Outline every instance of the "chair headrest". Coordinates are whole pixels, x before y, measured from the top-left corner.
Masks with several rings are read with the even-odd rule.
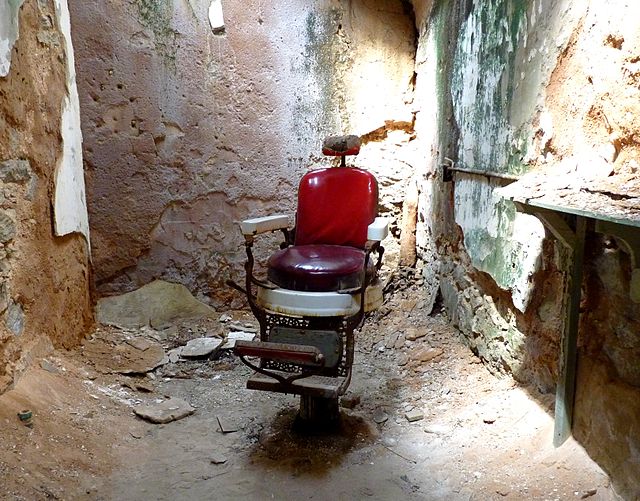
[[[323,154],[329,156],[337,156],[356,155],[360,152],[361,141],[359,136],[353,135],[346,135],[342,136],[329,136],[324,140],[322,150]]]

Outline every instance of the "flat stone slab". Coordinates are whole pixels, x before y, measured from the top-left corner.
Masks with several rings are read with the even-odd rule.
[[[153,423],[159,424],[163,424],[182,419],[194,413],[196,409],[183,400],[178,398],[170,398],[162,402],[153,404],[139,406],[134,409],[134,413],[141,418]]]
[[[177,320],[217,316],[215,310],[206,304],[196,299],[185,286],[160,280],[156,280],[134,291],[118,296],[106,297],[99,300],[96,309],[96,314],[98,322],[123,328],[139,328],[147,325],[154,326],[168,325]]]
[[[180,357],[187,358],[196,358],[208,356],[212,354],[219,349],[223,342],[223,339],[212,337],[205,337],[191,340],[183,347],[180,353]]]
[[[405,418],[410,422],[415,422],[424,419],[424,413],[419,410],[415,409],[405,413]]]
[[[220,428],[220,432],[224,434],[236,432],[241,428],[233,421],[224,417],[216,416]]]

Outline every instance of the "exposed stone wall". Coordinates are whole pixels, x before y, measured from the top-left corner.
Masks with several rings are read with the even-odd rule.
[[[87,241],[83,236],[75,233],[62,237],[53,236],[56,216],[52,209],[57,174],[63,162],[62,123],[63,102],[68,98],[68,57],[61,25],[62,13],[59,2],[29,0],[22,2],[2,0],[0,4],[0,48],[8,41],[8,52],[0,54],[0,65],[5,71],[0,76],[0,393],[4,390],[34,358],[43,354],[53,346],[72,346],[87,330],[92,320],[90,297]]]
[[[362,134],[366,143],[353,164],[370,168],[378,176],[383,192],[382,210],[399,220],[405,187],[415,164],[412,104],[415,31],[410,4],[398,0],[343,2],[335,0],[222,2],[224,27],[213,30],[208,15],[211,1],[165,2],[154,0],[111,0],[88,7],[82,2],[71,3],[82,113],[94,263],[99,293],[108,294],[133,289],[158,277],[182,283],[202,298],[218,305],[238,296],[223,283],[228,276],[241,277],[244,254],[236,221],[251,216],[293,212],[298,180],[309,167],[329,165],[330,161],[319,156],[324,136],[342,133]],[[393,230],[398,236],[400,222],[396,219]]]
[[[494,189],[511,181],[501,176],[512,176],[540,166],[551,169],[571,163],[577,175],[607,176],[609,172],[638,176],[637,126],[629,121],[638,114],[637,60],[640,54],[640,20],[637,7],[627,2],[513,1],[493,0],[486,2],[445,1],[415,2],[417,11],[426,14],[416,22],[420,32],[416,63],[416,102],[421,103],[414,124],[419,141],[427,147],[428,161],[419,174],[418,254],[424,264],[425,282],[434,299],[439,294],[452,320],[466,336],[470,346],[494,371],[507,373],[546,392],[553,391],[557,377],[560,335],[563,315],[562,302],[569,256],[544,230],[538,220],[516,213],[514,206],[494,194]],[[640,392],[638,365],[640,333],[638,304],[630,299],[632,264],[627,246],[614,237],[590,234],[587,251],[574,434],[610,474],[619,493],[631,498],[639,496],[640,430],[636,425]],[[454,159],[456,166],[491,175],[456,174],[454,182],[442,182],[442,164]]]

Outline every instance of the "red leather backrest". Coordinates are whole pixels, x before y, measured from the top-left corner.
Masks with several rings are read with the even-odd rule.
[[[360,248],[364,247],[367,237],[367,227],[377,217],[378,205],[378,187],[376,179],[371,173],[357,168],[335,167],[311,171],[304,176],[299,184],[295,245],[320,244],[346,245]]]

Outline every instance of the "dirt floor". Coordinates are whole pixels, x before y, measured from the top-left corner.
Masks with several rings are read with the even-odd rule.
[[[356,369],[352,384],[343,401],[341,431],[330,435],[304,436],[291,430],[298,404],[296,397],[245,390],[244,385],[250,371],[224,349],[214,357],[158,364],[158,355],[199,336],[226,335],[234,321],[255,327],[252,317],[244,311],[229,312],[233,319],[190,321],[161,330],[146,328],[133,331],[101,326],[76,352],[56,352],[27,373],[14,389],[0,396],[0,499],[54,499],[131,500],[268,499],[477,500],[494,499],[616,499],[606,476],[574,440],[555,450],[551,444],[553,396],[518,386],[509,378],[496,378],[471,354],[442,315],[424,316],[418,288],[410,287],[393,294],[357,336]],[[132,410],[142,404],[159,402],[175,396],[189,403],[196,411],[185,418],[165,424],[152,424],[136,416]],[[25,426],[16,416],[23,408],[34,411],[32,426]],[[406,416],[415,412],[417,420],[410,423]]]

